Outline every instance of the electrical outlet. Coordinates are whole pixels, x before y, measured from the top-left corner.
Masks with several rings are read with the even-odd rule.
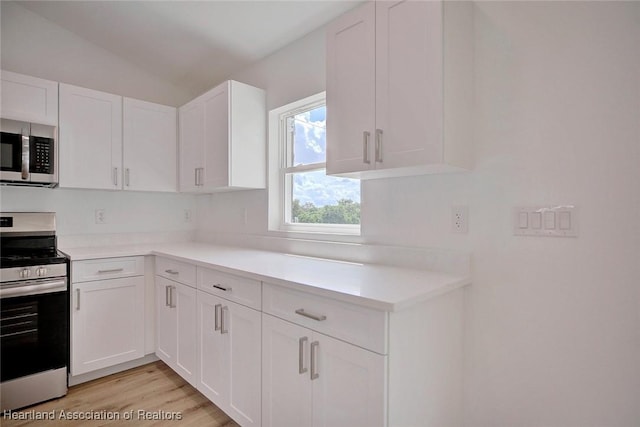
[[[108,221],[106,221],[106,216],[105,209],[96,209],[95,212],[95,223],[98,224],[104,224]]]
[[[192,211],[189,209],[185,209],[183,218],[185,223],[190,223],[192,220]]]
[[[453,206],[452,209],[452,232],[465,234],[468,233],[468,225],[469,215],[467,206]]]

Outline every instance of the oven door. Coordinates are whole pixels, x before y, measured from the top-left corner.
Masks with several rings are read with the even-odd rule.
[[[64,278],[19,282],[21,286],[2,284],[0,306],[1,316],[0,320],[1,382],[45,371],[67,367],[69,342],[68,325],[68,280]]]
[[[18,133],[0,132],[0,168],[2,180],[20,181],[29,179],[29,164],[30,158],[29,151],[30,145],[29,136],[23,135]]]

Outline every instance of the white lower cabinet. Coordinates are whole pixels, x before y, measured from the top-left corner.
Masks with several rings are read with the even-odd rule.
[[[71,326],[71,376],[83,374],[143,357],[145,348],[145,283],[142,268],[142,257],[73,262],[72,267]],[[139,267],[129,271],[124,267],[132,264]],[[98,280],[99,274],[105,278]],[[120,277],[127,274],[132,277]],[[89,273],[88,269],[96,269]]]
[[[259,311],[198,290],[197,295],[198,306],[197,311],[197,337],[199,352],[199,377],[197,383],[198,390],[242,426],[261,426],[261,315]]]
[[[361,348],[277,318],[263,313],[263,383],[262,387],[263,411],[263,427],[305,426],[326,427],[354,426],[373,427],[386,425],[386,406],[385,385],[387,357]]]
[[[190,286],[156,275],[156,355],[192,385],[196,386],[197,353],[196,336],[196,290]]]

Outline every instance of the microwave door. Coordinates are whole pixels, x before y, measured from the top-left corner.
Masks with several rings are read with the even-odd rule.
[[[0,174],[2,180],[18,181],[22,181],[24,172],[23,161],[24,157],[23,150],[26,142],[27,151],[29,146],[27,135],[26,140],[22,135],[17,133],[1,132],[0,137]],[[28,167],[26,170],[28,179]]]

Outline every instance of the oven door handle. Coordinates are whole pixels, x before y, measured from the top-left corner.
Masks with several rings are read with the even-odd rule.
[[[58,292],[67,290],[67,280],[66,279],[39,282],[33,281],[20,285],[0,288],[0,298],[14,297],[36,295],[41,294]]]

